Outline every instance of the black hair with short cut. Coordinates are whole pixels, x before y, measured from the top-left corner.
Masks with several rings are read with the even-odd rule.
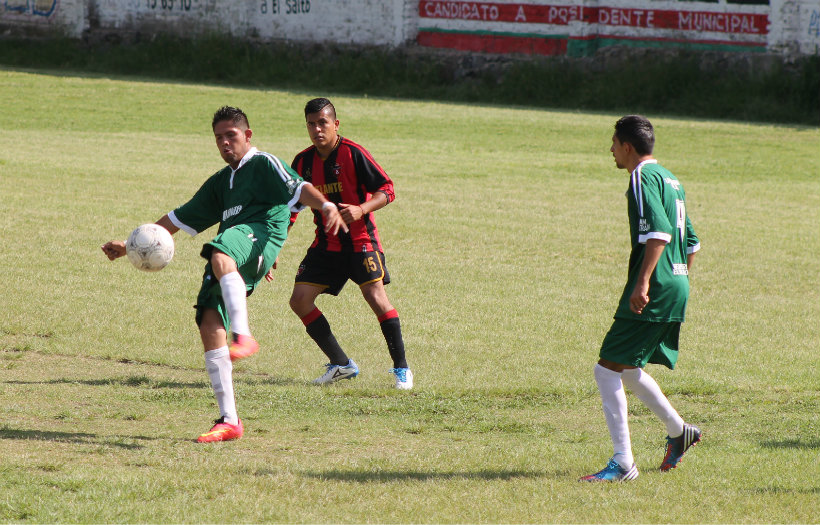
[[[216,111],[213,117],[212,125],[212,129],[215,128],[216,124],[223,121],[229,121],[237,126],[242,126],[249,130],[250,128],[248,118],[242,110],[236,107],[227,106],[223,106]]]
[[[331,116],[335,121],[336,117],[336,112],[334,106],[329,99],[325,98],[315,98],[307,102],[304,111],[306,116],[313,113],[317,113],[328,107],[330,110]]]
[[[640,115],[630,115],[620,118],[615,125],[615,135],[621,143],[630,143],[639,155],[649,155],[653,153],[655,139],[654,128],[648,119]]]

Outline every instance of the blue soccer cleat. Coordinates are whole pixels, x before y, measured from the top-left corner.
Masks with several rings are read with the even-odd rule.
[[[616,462],[613,457],[609,461],[604,469],[596,473],[582,477],[579,481],[596,482],[617,482],[633,480],[639,476],[639,472],[634,462],[630,469],[625,469]]]

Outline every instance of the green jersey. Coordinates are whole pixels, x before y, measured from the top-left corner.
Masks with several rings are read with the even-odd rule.
[[[632,249],[629,262],[628,278],[614,318],[631,319],[654,322],[683,322],[689,293],[687,255],[699,250],[700,244],[686,211],[684,188],[675,176],[652,159],[642,162],[632,171],[627,197]],[[640,316],[629,309],[629,299],[634,289],[638,274],[644,259],[646,243],[650,239],[658,239],[667,243],[650,279],[649,302]]]
[[[219,223],[218,234],[235,225],[256,223],[263,224],[274,237],[285,239],[291,211],[297,212],[304,207],[299,202],[304,181],[295,171],[274,156],[251,148],[235,170],[227,166],[210,177],[189,201],[168,214],[174,225],[193,236]]]

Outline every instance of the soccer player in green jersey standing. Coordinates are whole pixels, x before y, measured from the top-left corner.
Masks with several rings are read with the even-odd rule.
[[[616,122],[611,149],[617,168],[627,170],[631,175],[627,198],[632,250],[630,255],[628,277],[611,328],[604,339],[594,373],[615,453],[602,471],[581,478],[582,481],[624,481],[638,478],[638,470],[633,457],[627,419],[627,404],[624,387],[632,391],[666,426],[668,434],[666,454],[660,466],[661,472],[675,468],[688,448],[701,440],[701,430],[684,422],[651,376],[642,369],[648,363],[661,364],[673,370],[677,360],[680,326],[683,321],[689,292],[688,273],[700,244],[687,214],[683,186],[673,174],[658,164],[652,155],[655,137],[651,123],[644,117],[630,114]]]
[[[219,223],[217,236],[203,247],[201,255],[208,261],[196,305],[196,320],[205,352],[205,362],[221,415],[209,431],[199,436],[198,442],[225,441],[242,437],[243,425],[237,415],[232,378],[232,361],[255,354],[259,346],[249,330],[246,298],[271,268],[286,238],[291,213],[308,206],[321,211],[328,232],[334,234],[347,228],[336,206],[325,198],[321,193],[273,155],[259,151],[250,144],[252,134],[246,114],[238,108],[226,106],[219,109],[213,117],[212,128],[220,154],[227,165],[208,179],[188,202],[160,218],[157,223],[173,234],[181,230],[193,236]],[[111,261],[126,254],[125,242],[111,241],[101,247]],[[230,347],[227,336],[229,329],[232,334]]]

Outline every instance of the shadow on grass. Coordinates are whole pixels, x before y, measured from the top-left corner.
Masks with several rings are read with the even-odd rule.
[[[187,382],[153,381],[144,377],[129,377],[127,378],[116,378],[89,380],[83,379],[71,379],[65,378],[42,381],[30,381],[12,380],[3,382],[6,384],[29,385],[43,385],[74,384],[90,386],[111,386],[115,385],[130,386],[149,386],[152,388],[176,388],[180,389],[187,388],[195,389],[202,388],[208,384],[204,381],[198,382]]]
[[[102,438],[95,434],[79,432],[68,432],[33,430],[18,429],[5,426],[0,427],[0,439],[30,440],[34,440],[108,446],[132,450],[145,448],[140,444],[125,442],[132,440],[153,440],[158,439],[145,436],[107,436]]]
[[[309,383],[290,378],[270,376],[265,374],[256,374],[256,376],[242,375],[235,374],[233,378],[234,384],[243,384],[251,386],[281,386],[306,385]]]
[[[800,488],[788,488],[776,486],[771,487],[764,487],[753,489],[751,492],[755,494],[763,495],[768,494],[776,495],[783,494],[820,494],[820,487]]]
[[[773,449],[802,449],[815,450],[820,449],[820,439],[816,438],[808,440],[803,440],[799,438],[794,439],[780,440],[770,440],[761,442],[761,446],[764,448]]]
[[[492,480],[533,479],[551,477],[548,473],[519,470],[485,470],[472,471],[437,472],[409,471],[368,471],[332,470],[320,472],[304,472],[303,476],[324,480],[346,481],[363,483],[376,482],[387,482],[413,480],[424,481],[461,479],[468,480]]]

